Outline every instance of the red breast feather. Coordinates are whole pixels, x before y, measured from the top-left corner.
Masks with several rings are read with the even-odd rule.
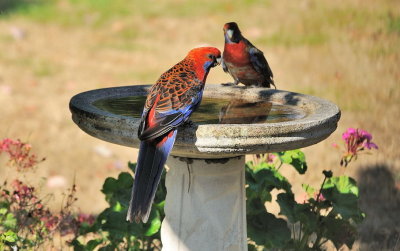
[[[226,65],[231,76],[236,80],[246,85],[260,85],[263,81],[264,77],[261,73],[257,72],[250,61],[250,56],[247,49],[246,43],[242,40],[238,43],[229,43],[231,44],[226,43],[223,54],[223,59]]]

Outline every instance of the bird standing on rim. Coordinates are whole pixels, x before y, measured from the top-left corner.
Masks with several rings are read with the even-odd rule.
[[[229,73],[234,79],[234,84],[236,85],[240,82],[247,86],[269,87],[272,85],[276,88],[273,78],[273,74],[267,61],[264,56],[263,52],[258,49],[245,38],[242,35],[237,24],[235,22],[225,23],[223,30],[224,32],[225,42],[223,54],[223,59],[221,64],[224,71]]]
[[[177,127],[181,125],[187,121],[192,113],[200,104],[206,79],[210,69],[218,64],[221,59],[221,53],[217,48],[210,47],[193,48],[184,59],[166,72],[162,74],[158,81],[151,88],[144,107],[138,132],[138,136],[141,141],[135,173],[135,178],[129,207],[126,220],[147,223],[156,190],[160,180],[164,165],[171,150],[174,144],[177,132]]]

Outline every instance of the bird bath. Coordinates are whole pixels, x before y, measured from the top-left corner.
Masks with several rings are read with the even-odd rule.
[[[211,85],[207,83],[201,105],[191,118],[194,123],[188,124],[179,128],[174,147],[166,163],[169,168],[166,179],[167,194],[165,208],[165,218],[162,224],[161,234],[164,250],[247,250],[246,212],[245,201],[245,178],[244,174],[245,154],[257,154],[290,150],[313,145],[325,139],[336,129],[340,114],[340,110],[335,104],[316,97],[295,93],[264,88],[248,88],[237,86]],[[78,94],[71,99],[70,106],[73,121],[85,132],[102,140],[121,145],[138,148],[140,144],[137,133],[144,101],[150,85],[98,89]]]

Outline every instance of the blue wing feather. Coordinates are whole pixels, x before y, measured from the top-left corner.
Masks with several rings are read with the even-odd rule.
[[[197,109],[197,108],[200,103],[202,95],[202,92],[200,92],[194,100],[193,102],[180,108],[177,110],[171,110],[163,112],[155,112],[155,120],[157,125],[152,127],[147,128],[141,131],[140,129],[144,128],[143,124],[139,129],[139,133],[140,131],[139,138],[141,140],[147,140],[156,138],[179,126],[188,120],[193,111]],[[145,118],[142,118],[142,122],[145,121]],[[147,116],[147,113],[144,115]]]

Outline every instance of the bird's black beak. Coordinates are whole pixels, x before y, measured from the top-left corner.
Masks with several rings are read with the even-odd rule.
[[[214,63],[213,62],[213,67],[214,67],[220,64],[221,62],[221,57],[219,56],[220,57],[216,57]]]

